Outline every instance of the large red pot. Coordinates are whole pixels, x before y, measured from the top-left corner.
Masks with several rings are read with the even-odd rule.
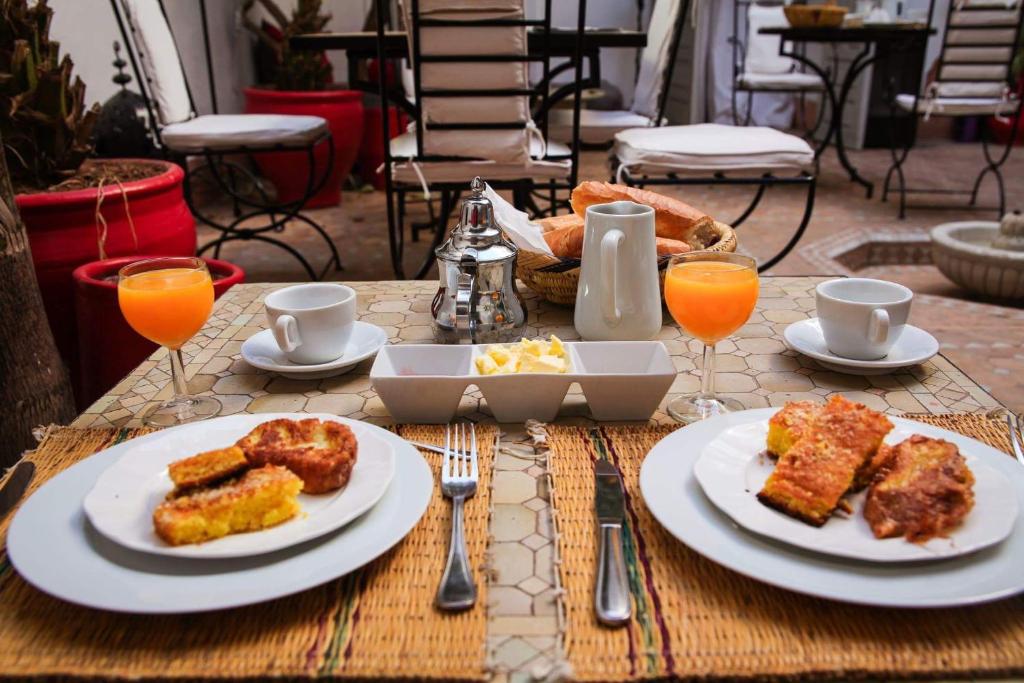
[[[74,270],[73,275],[75,290],[74,300],[80,371],[74,379],[75,396],[79,411],[85,409],[115,385],[158,348],[156,344],[142,337],[129,326],[120,311],[117,294],[117,274],[124,265],[149,257],[143,256],[125,256],[87,263]],[[215,298],[218,298],[232,286],[244,282],[245,274],[241,267],[222,260],[204,259],[213,277]]]
[[[79,266],[99,258],[96,218],[98,191],[94,189],[17,195],[16,202],[27,231],[36,273],[51,329],[62,357],[74,376],[78,371],[72,271]],[[184,200],[182,191],[183,171],[178,165],[156,160],[131,160],[137,163],[158,166],[163,172],[150,178],[122,183],[138,241],[134,241],[125,212],[125,200],[117,183],[104,184],[101,212],[107,222],[106,255],[110,257],[143,253],[186,256],[195,254],[196,244],[195,222]]]
[[[305,115],[319,116],[326,119],[332,134],[335,156],[331,173],[323,187],[305,206],[312,208],[338,205],[341,200],[341,184],[351,171],[356,159],[363,133],[363,115],[362,92],[347,90],[306,91],[281,91],[256,88],[245,88],[246,113]],[[309,162],[305,152],[282,152],[271,154],[255,155],[261,174],[274,184],[280,201],[288,202],[300,199],[305,193],[308,181]],[[318,180],[329,159],[328,150],[321,144],[316,150],[315,157]]]

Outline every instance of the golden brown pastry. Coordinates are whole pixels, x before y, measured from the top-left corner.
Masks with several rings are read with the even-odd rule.
[[[184,491],[213,484],[235,475],[248,468],[249,464],[242,450],[235,446],[205,452],[171,463],[168,467],[168,473],[176,487],[172,495],[176,495]]]
[[[974,505],[973,483],[974,477],[956,446],[943,440],[914,435],[891,448],[868,492],[863,513],[877,539],[901,536],[912,542],[924,542],[936,536],[941,536],[960,525]]]
[[[717,233],[711,217],[680,200],[643,189],[598,181],[583,181],[572,191],[571,203],[575,213],[583,217],[588,207],[593,205],[623,200],[627,200],[655,208],[656,233],[658,237],[685,242],[692,249],[703,249],[713,242]]]
[[[284,466],[300,477],[304,483],[304,492],[311,494],[322,493],[337,489],[347,484],[357,457],[357,441],[351,429],[339,423],[310,418],[297,421],[288,419],[277,419],[259,425],[246,436],[239,440],[236,445],[243,450],[250,464],[257,467],[269,464]]]

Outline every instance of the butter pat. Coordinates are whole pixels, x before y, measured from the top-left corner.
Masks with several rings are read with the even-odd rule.
[[[478,374],[483,375],[525,373],[568,373],[568,357],[564,346],[560,339],[552,335],[549,341],[524,339],[517,343],[509,345],[490,345],[474,360]]]

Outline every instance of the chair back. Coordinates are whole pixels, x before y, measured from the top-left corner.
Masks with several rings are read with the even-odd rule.
[[[936,73],[936,80],[928,86],[927,94],[932,96],[966,98],[1006,98],[1013,92],[1012,67],[1024,16],[1024,0],[949,0],[946,28]]]
[[[543,20],[526,20],[524,0],[404,0],[403,6],[408,34],[415,106],[420,114],[415,123],[417,131],[417,157],[424,161],[442,161],[460,159],[482,159],[505,163],[530,163],[530,133],[537,129],[530,112],[530,96],[547,96],[530,87],[530,62],[550,60],[548,54],[530,55],[526,28],[534,26],[545,33],[545,45],[550,32],[550,0]]]
[[[190,119],[196,114],[178,51],[161,0],[111,0],[140,89],[151,110],[151,117],[155,113],[154,122],[160,127]]]
[[[746,14],[746,50],[742,68],[747,72],[763,74],[779,74],[792,72],[796,66],[793,59],[779,54],[782,41],[780,36],[759,34],[762,28],[784,27],[789,25],[782,5],[764,5],[755,1],[749,3]]]
[[[661,125],[661,119],[664,115],[664,103],[666,99],[685,15],[689,3],[685,0],[655,0],[648,26],[647,43],[641,54],[639,70],[631,110],[654,121],[656,125]]]

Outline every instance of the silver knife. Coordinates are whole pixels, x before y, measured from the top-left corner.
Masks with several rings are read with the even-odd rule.
[[[631,615],[631,604],[623,546],[623,525],[625,510],[622,481],[615,467],[606,461],[598,460],[595,466],[595,505],[600,536],[598,567],[595,589],[595,609],[598,620],[605,625],[620,626],[628,622]]]
[[[0,490],[0,520],[4,517],[21,499],[33,477],[35,469],[35,464],[27,460],[23,460],[15,466],[13,471]]]

